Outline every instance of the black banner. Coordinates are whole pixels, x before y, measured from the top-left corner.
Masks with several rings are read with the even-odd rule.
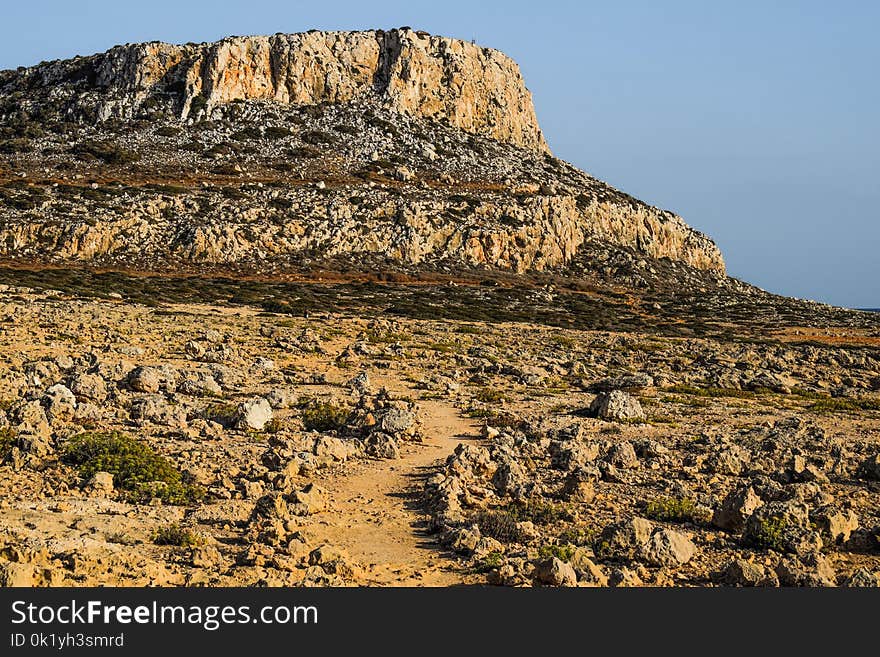
[[[736,646],[765,655],[773,646],[790,654],[799,647],[812,652],[824,645],[838,652],[867,638],[878,598],[871,590],[510,589],[477,587],[440,589],[2,589],[2,656],[51,651],[66,654],[183,654],[183,650],[214,650],[223,655],[275,646],[279,649],[312,647],[323,651],[345,649],[392,649],[396,652],[416,652],[445,646],[453,654],[473,654],[474,649],[515,649],[519,655],[528,645],[543,651],[581,646],[583,651],[670,647],[690,653]]]

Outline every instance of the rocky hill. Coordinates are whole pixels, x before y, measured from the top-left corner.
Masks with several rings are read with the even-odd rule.
[[[530,96],[516,64],[499,51],[403,28],[389,31],[321,32],[263,37],[234,37],[210,44],[173,45],[153,43],[119,46],[105,53],[0,72],[0,258],[28,263],[84,263],[152,271],[207,268],[268,273],[322,266],[357,269],[561,271],[590,252],[620,251],[640,257],[669,259],[723,279],[724,263],[716,245],[673,213],[644,204],[552,156],[537,123]]]

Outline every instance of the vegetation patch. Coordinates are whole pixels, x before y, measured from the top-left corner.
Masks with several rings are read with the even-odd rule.
[[[880,410],[880,401],[871,399],[859,398],[838,398],[828,397],[819,399],[809,406],[809,410],[817,412],[847,412],[870,411]]]
[[[234,404],[222,402],[218,402],[210,405],[202,411],[202,418],[215,422],[224,426],[231,426],[235,421],[238,414],[238,407]]]
[[[675,498],[663,497],[647,502],[645,509],[645,513],[646,517],[655,520],[669,522],[695,522],[696,507],[695,503],[690,498],[677,497]]]
[[[566,562],[568,562],[574,555],[576,548],[574,545],[568,544],[559,545],[553,544],[546,544],[538,547],[538,555],[539,559],[544,560],[554,557]]]
[[[503,565],[504,558],[501,552],[493,551],[476,560],[472,570],[475,574],[485,574],[493,571]]]
[[[787,522],[782,518],[773,517],[764,519],[754,527],[751,528],[748,536],[751,542],[757,547],[765,549],[770,549],[780,552],[784,552],[784,533],[787,527]]]
[[[345,427],[350,417],[350,410],[331,402],[323,402],[313,399],[304,403],[301,414],[301,420],[305,429],[309,431],[327,432],[333,430],[337,431]]]
[[[0,462],[4,461],[11,453],[13,448],[17,446],[17,434],[10,426],[0,427]]]
[[[525,537],[517,525],[518,521],[515,515],[504,509],[479,511],[472,517],[472,521],[479,527],[481,534],[505,543],[515,543],[524,542]]]
[[[474,398],[475,399],[481,402],[488,403],[500,403],[508,400],[508,397],[505,393],[498,389],[492,388],[483,388],[475,393]]]
[[[89,432],[78,435],[67,443],[62,454],[63,461],[77,468],[79,475],[84,479],[88,479],[98,472],[108,472],[113,475],[115,487],[123,492],[125,498],[134,503],[144,503],[156,497],[168,504],[190,504],[203,498],[203,491],[198,487],[185,481],[181,472],[166,458],[156,453],[149,445],[120,432],[113,431],[104,433]]]

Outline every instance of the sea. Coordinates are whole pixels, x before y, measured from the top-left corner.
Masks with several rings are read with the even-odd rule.
[[[880,313],[880,308],[862,308],[858,310],[860,310],[872,312],[876,312]]]

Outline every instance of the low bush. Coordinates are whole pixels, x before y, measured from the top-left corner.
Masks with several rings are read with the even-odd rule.
[[[113,474],[115,487],[123,492],[125,499],[135,503],[144,503],[155,497],[169,504],[187,504],[200,500],[203,494],[200,488],[184,481],[182,473],[166,458],[158,454],[148,445],[123,433],[114,431],[105,433],[91,432],[80,434],[69,441],[62,450],[62,461],[76,467],[80,476],[87,480],[99,471]]]
[[[346,409],[331,402],[322,402],[315,400],[311,400],[304,405],[301,414],[301,420],[306,431],[317,431],[322,432],[342,429],[347,423],[351,413]]]

